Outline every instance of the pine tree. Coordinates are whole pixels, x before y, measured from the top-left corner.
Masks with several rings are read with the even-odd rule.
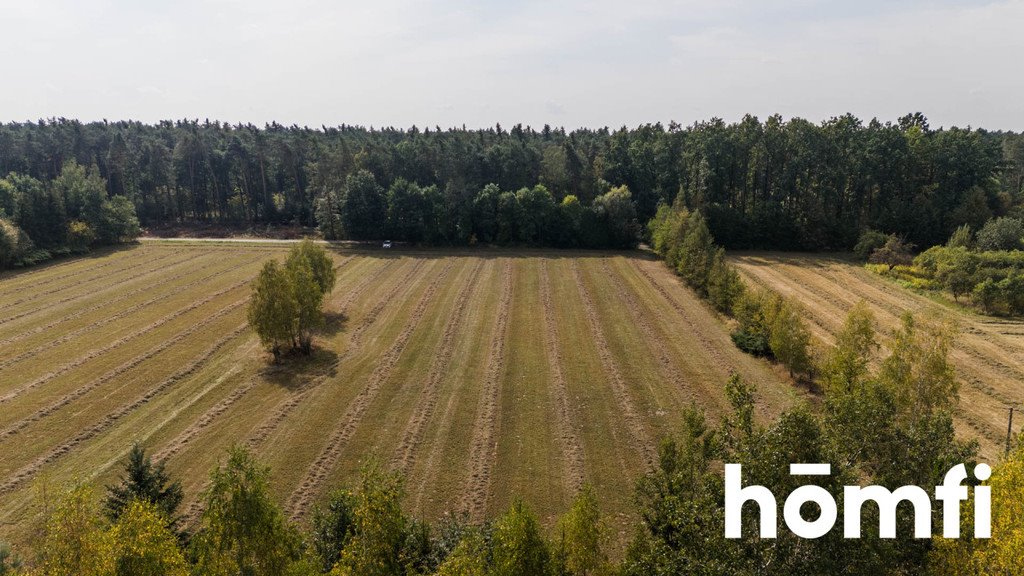
[[[166,471],[164,462],[158,462],[154,464],[143,448],[136,443],[130,451],[124,466],[124,470],[119,485],[107,486],[107,496],[104,507],[107,515],[112,521],[116,521],[130,504],[136,500],[153,504],[173,523],[176,521],[175,514],[183,498],[183,492],[180,482],[172,481]]]

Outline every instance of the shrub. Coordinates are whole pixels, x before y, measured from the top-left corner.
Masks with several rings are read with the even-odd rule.
[[[946,246],[950,248],[965,248],[970,249],[973,244],[973,234],[971,228],[968,224],[964,224],[956,229],[948,241]]]
[[[998,287],[1002,295],[1002,299],[1006,304],[1009,314],[1018,315],[1024,314],[1024,273],[1014,273],[999,282]]]
[[[888,238],[885,234],[876,230],[868,229],[861,233],[857,243],[854,248],[854,253],[862,260],[867,261],[875,251],[885,245]]]
[[[96,241],[96,235],[92,228],[85,222],[77,220],[73,220],[68,223],[67,238],[68,246],[73,253],[84,253],[88,251],[90,246]]]
[[[1014,218],[1002,217],[988,221],[979,231],[977,237],[977,249],[981,251],[1000,251],[1017,250],[1023,248],[1022,240],[1024,236],[1024,221]]]
[[[5,219],[0,219],[0,269],[12,267],[17,261],[19,256],[19,238],[21,234],[19,229],[11,222]]]
[[[975,303],[980,306],[987,313],[993,312],[1000,295],[1000,291],[996,282],[991,278],[987,278],[975,286],[972,292],[972,297]]]
[[[889,235],[882,246],[874,250],[871,254],[869,261],[875,264],[885,264],[891,269],[899,265],[908,265],[912,264],[913,260],[912,252],[913,246],[901,238],[895,235]]]
[[[731,338],[733,342],[741,351],[757,356],[769,356],[771,351],[767,340],[764,335],[751,333],[743,331],[736,331],[731,334]]]

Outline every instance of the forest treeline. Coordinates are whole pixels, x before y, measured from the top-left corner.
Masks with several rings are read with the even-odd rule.
[[[634,526],[621,552],[595,492],[584,486],[558,520],[545,528],[526,502],[515,501],[491,520],[478,525],[455,513],[429,523],[406,513],[402,477],[370,461],[355,484],[337,486],[315,510],[308,524],[289,521],[271,492],[271,471],[246,450],[233,448],[210,474],[209,486],[200,496],[201,514],[184,522],[178,512],[186,494],[160,461],[155,463],[138,447],[131,450],[119,482],[101,491],[87,484],[39,491],[44,517],[28,549],[0,548],[0,574],[19,573],[50,576],[233,575],[485,576],[714,575],[808,576],[1013,574],[1019,569],[1024,501],[1024,447],[1017,448],[992,473],[992,539],[973,539],[973,501],[961,505],[961,539],[914,538],[915,507],[896,508],[896,538],[879,538],[880,507],[862,506],[862,539],[844,538],[841,526],[817,539],[801,539],[783,528],[775,540],[758,536],[758,507],[745,507],[741,538],[726,540],[722,462],[742,464],[744,485],[766,485],[781,501],[808,479],[790,476],[790,463],[828,463],[833,474],[813,480],[832,495],[843,510],[844,486],[875,484],[888,487],[940,485],[946,471],[960,463],[972,470],[978,446],[956,439],[951,413],[957,402],[955,379],[948,355],[953,334],[948,328],[905,316],[884,356],[876,343],[875,319],[863,302],[852,310],[827,353],[820,372],[824,393],[820,410],[805,406],[792,409],[767,426],[755,422],[756,389],[734,375],[725,388],[732,409],[718,422],[710,422],[694,407],[680,415],[678,433],[662,441],[657,462],[636,484]],[[944,521],[943,505],[931,509],[932,533],[939,534]]]
[[[143,225],[203,222],[254,228],[270,224],[341,225],[335,232],[348,238],[406,234],[410,241],[456,245],[482,241],[522,244],[612,245],[598,199],[619,186],[628,189],[637,222],[648,222],[661,203],[701,211],[718,241],[728,248],[850,249],[865,228],[898,234],[920,248],[942,243],[964,223],[976,230],[994,216],[1020,215],[1024,191],[1024,135],[962,128],[932,129],[923,115],[913,113],[894,122],[862,121],[848,114],[817,124],[800,119],[746,117],[735,124],[713,119],[688,126],[649,124],[632,129],[539,129],[521,126],[480,129],[321,127],[231,125],[206,121],[165,121],[153,126],[136,122],[81,122],[63,119],[0,125],[0,175],[14,173],[46,183],[58,178],[69,161],[97,170],[110,198],[125,197],[133,204]],[[566,219],[566,213],[583,219],[583,236],[545,234]],[[534,201],[553,214],[535,234]],[[560,208],[568,197],[574,197],[580,208]],[[354,185],[362,187],[358,201],[347,198]],[[359,224],[375,217],[371,228]],[[506,227],[487,218],[505,219]]]
[[[134,240],[141,232],[133,203],[125,196],[109,196],[106,182],[93,170],[89,170],[72,160],[63,165],[57,177],[45,182],[31,176],[12,172],[0,180],[0,270],[8,267],[33,265],[56,256],[86,253],[94,246],[116,244]]]

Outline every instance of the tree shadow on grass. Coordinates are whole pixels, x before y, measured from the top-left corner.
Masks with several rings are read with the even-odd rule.
[[[347,315],[342,311],[330,310],[324,311],[324,325],[319,332],[320,335],[331,337],[336,335],[344,331],[349,319]]]
[[[291,390],[296,390],[312,379],[324,377],[333,377],[337,372],[340,357],[336,351],[318,345],[314,339],[314,344],[311,354],[307,356],[297,351],[283,354],[278,364],[271,363],[268,356],[268,364],[260,370],[260,375],[267,381],[277,386]]]

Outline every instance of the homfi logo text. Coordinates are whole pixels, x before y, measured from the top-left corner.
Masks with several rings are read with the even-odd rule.
[[[896,509],[901,502],[910,502],[914,512],[914,538],[932,538],[932,503],[928,491],[918,486],[904,486],[891,490],[882,486],[866,486],[845,486],[843,493],[843,529],[845,537],[855,539],[861,537],[861,510],[866,503],[873,502],[879,509],[879,537],[896,538]],[[742,486],[742,468],[740,464],[725,464],[725,538],[741,538],[743,505],[751,501],[757,504],[760,515],[760,538],[777,538],[778,508],[775,496],[768,488],[758,485]],[[783,518],[789,530],[799,537],[810,539],[822,537],[833,529],[838,519],[838,506],[832,494],[820,486],[808,484],[793,490],[783,504]],[[935,487],[933,497],[942,504],[942,537],[959,539],[961,503],[969,498],[969,488],[963,484],[968,477],[965,465],[960,463],[946,473],[942,485]],[[991,529],[991,489],[987,486],[975,486],[974,490],[974,537],[989,538]],[[790,476],[830,476],[830,464],[790,464]],[[819,505],[820,515],[809,522],[801,514],[801,507],[810,501]],[[992,473],[988,464],[978,464],[972,472],[979,481],[986,481]]]

